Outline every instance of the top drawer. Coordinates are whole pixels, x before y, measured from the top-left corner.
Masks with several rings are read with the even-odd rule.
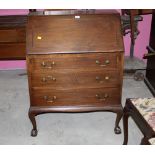
[[[45,71],[51,71],[61,69],[77,69],[77,68],[82,70],[83,68],[84,70],[91,69],[101,69],[105,68],[110,69],[116,69],[120,65],[121,59],[121,55],[117,53],[87,53],[83,54],[60,54],[42,55],[29,55],[28,54],[27,59],[29,62],[28,64],[33,68],[33,71],[37,71],[37,70],[42,72]]]

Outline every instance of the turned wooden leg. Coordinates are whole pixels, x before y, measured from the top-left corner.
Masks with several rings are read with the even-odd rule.
[[[29,110],[29,118],[32,124],[33,128],[31,132],[31,136],[33,137],[37,136],[38,131],[37,130],[36,120],[35,117],[36,115],[33,111]]]
[[[122,117],[123,113],[124,112],[118,112],[117,115],[115,123],[115,127],[114,130],[115,134],[121,134],[121,128],[119,127],[119,123]]]
[[[124,111],[123,120],[123,124],[124,136],[124,140],[123,145],[127,145],[128,141],[128,121],[129,115],[125,112]]]

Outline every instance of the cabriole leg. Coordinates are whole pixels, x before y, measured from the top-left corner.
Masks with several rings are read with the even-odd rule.
[[[114,130],[115,134],[121,134],[121,128],[119,127],[119,123],[122,117],[123,113],[124,112],[117,112],[117,118],[116,116],[115,126]]]
[[[37,129],[36,121],[35,117],[36,115],[33,111],[29,110],[29,118],[32,124],[33,128],[31,132],[31,136],[34,137],[36,137],[38,132]]]

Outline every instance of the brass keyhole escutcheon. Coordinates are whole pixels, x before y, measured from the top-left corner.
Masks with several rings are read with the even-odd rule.
[[[42,36],[37,36],[37,40],[41,40],[42,38]]]

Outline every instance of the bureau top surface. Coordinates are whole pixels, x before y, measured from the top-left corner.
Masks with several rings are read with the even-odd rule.
[[[64,53],[73,53],[96,52],[107,52],[124,51],[124,49],[121,31],[120,15],[118,13],[102,12],[96,12],[91,11],[87,12],[69,11],[71,12],[66,13],[59,11],[60,12],[50,15],[33,15],[28,17],[27,32],[27,54],[41,54]]]

